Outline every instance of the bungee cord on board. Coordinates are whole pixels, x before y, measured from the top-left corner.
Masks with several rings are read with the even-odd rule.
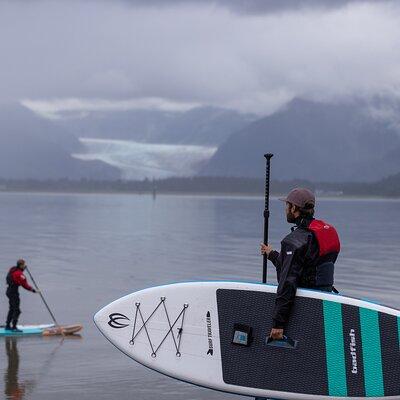
[[[140,333],[144,330],[150,345],[152,353],[151,352],[151,357],[155,358],[158,351],[169,335],[171,334],[174,344],[176,351],[176,356],[181,358],[181,352],[180,352],[184,321],[186,311],[189,306],[187,303],[184,304],[182,309],[179,314],[171,325],[171,319],[167,308],[165,302],[166,298],[161,296],[160,301],[156,307],[152,312],[149,317],[145,320],[142,311],[140,307],[141,303],[135,303],[136,310],[135,315],[132,337],[128,344],[134,345],[136,339]],[[157,347],[153,343],[147,328],[149,322],[154,315],[161,306],[162,304],[168,323],[169,328],[166,334],[161,341]],[[181,324],[178,330],[178,334],[176,339],[173,331],[174,327],[175,327],[181,318]],[[142,326],[135,332],[139,315],[142,322]]]

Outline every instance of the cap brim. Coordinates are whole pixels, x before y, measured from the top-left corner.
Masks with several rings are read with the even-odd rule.
[[[279,202],[280,201],[286,202],[287,200],[287,198],[278,198]]]

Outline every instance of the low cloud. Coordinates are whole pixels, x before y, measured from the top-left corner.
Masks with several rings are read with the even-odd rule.
[[[120,0],[132,6],[138,6],[147,7],[151,6],[156,7],[167,7],[173,5],[194,4],[211,5],[217,7],[224,7],[234,12],[247,14],[248,13],[252,14],[273,13],[293,10],[316,9],[332,9],[339,8],[345,5],[366,2],[365,0]],[[392,0],[386,0],[386,2],[390,2]]]
[[[183,112],[188,111],[201,105],[197,103],[181,103],[159,98],[149,98],[121,100],[91,99],[67,98],[65,99],[35,100],[26,99],[21,101],[22,105],[45,118],[52,119],[57,119],[62,118],[65,113],[69,116],[74,116],[78,117],[84,115],[89,112],[98,111],[117,111],[140,110],[155,110],[169,112]]]
[[[4,1],[0,3],[0,44],[2,59],[0,66],[0,103],[24,99],[24,104],[54,118],[67,107],[83,112],[91,108],[133,107],[141,104],[145,107],[190,107],[197,104],[221,106],[262,115],[271,113],[295,97],[331,101],[353,98],[367,99],[376,96],[398,99],[400,94],[400,4],[396,2],[339,1],[331,8],[329,2],[303,1],[300,8],[291,0],[286,7],[276,7],[283,2],[241,1],[169,2],[160,7],[157,2],[143,4],[133,1],[39,1]]]

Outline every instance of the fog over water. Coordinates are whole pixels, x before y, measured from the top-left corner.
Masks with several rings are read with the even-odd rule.
[[[38,400],[66,400],[77,398],[88,400],[116,398],[122,400],[136,398],[155,400],[226,399],[231,396],[172,380],[137,364],[114,348],[95,328],[91,316],[103,306],[124,295],[140,289],[167,283],[200,280],[228,280],[261,281],[261,258],[258,253],[263,224],[262,214],[264,203],[261,197],[158,196],[154,199],[147,195],[87,195],[15,194],[0,193],[0,241],[1,245],[0,260],[4,276],[9,266],[19,257],[25,257],[32,272],[59,321],[63,323],[83,323],[82,338],[61,340],[57,338],[24,338],[13,341],[0,339],[0,398],[13,399],[18,392],[21,399]],[[327,199],[319,201],[317,215],[336,225],[341,237],[342,250],[337,263],[336,286],[346,295],[371,299],[400,309],[398,247],[400,235],[400,202],[389,200],[343,200]],[[51,320],[37,295],[23,291],[21,323],[43,323]],[[289,229],[281,201],[271,200],[270,238],[275,248]],[[7,310],[4,279],[0,279],[0,313],[4,318]],[[273,283],[277,280],[270,264],[267,279]]]

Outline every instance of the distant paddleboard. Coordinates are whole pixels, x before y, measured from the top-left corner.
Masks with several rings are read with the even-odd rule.
[[[287,337],[284,341],[270,341],[267,337],[271,329],[271,318],[277,287],[270,285],[230,282],[200,282],[168,285],[142,290],[117,300],[100,310],[94,317],[97,326],[107,339],[128,356],[149,368],[177,379],[213,389],[249,396],[288,399],[331,399],[348,398],[400,399],[400,311],[370,302],[328,293],[298,289],[291,318],[285,333]]]
[[[22,332],[17,332],[10,330],[6,330],[4,327],[0,328],[0,336],[21,336],[38,335],[47,336],[66,335],[70,335],[74,334],[78,332],[82,329],[82,325],[72,325],[56,326],[53,324],[44,324],[40,325],[21,325],[17,327]]]
[[[50,328],[44,330],[43,332],[43,336],[47,336],[68,335],[72,335],[81,331],[83,327],[82,326],[82,325],[77,324],[75,325],[67,325],[53,326]]]
[[[18,325],[18,329],[22,331],[23,332],[18,332],[7,330],[3,327],[0,328],[0,336],[16,336],[37,335],[41,335],[47,329],[54,327],[54,324],[44,324],[40,325]]]

